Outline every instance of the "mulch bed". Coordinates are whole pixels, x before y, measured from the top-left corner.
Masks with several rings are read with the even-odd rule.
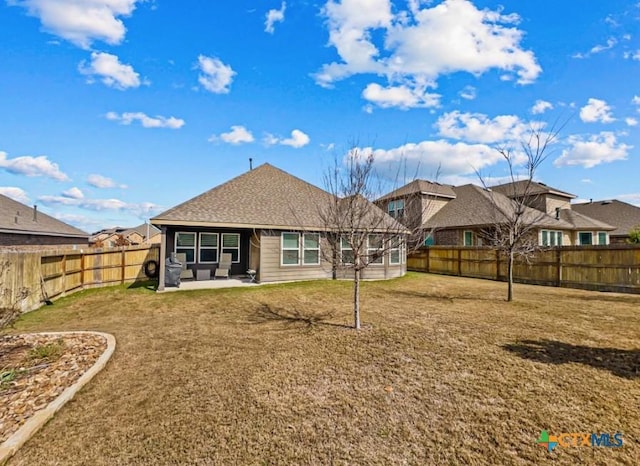
[[[107,348],[107,343],[104,337],[95,334],[72,333],[60,335],[44,334],[0,335],[0,444],[14,433],[34,414],[45,407],[78,379],[90,368]]]

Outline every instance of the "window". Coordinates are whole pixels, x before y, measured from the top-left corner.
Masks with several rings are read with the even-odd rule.
[[[352,248],[348,241],[344,238],[341,238],[341,262],[344,264],[354,264],[354,256]]]
[[[608,240],[608,236],[607,232],[598,232],[598,245],[606,245],[609,243]]]
[[[282,233],[281,240],[282,251],[281,264],[284,265],[298,265],[300,262],[300,235],[297,233]]]
[[[320,235],[317,233],[305,233],[303,236],[303,265],[316,265],[320,264]]]
[[[432,234],[429,234],[425,239],[423,245],[424,246],[429,247],[427,246],[431,246],[435,244],[435,241]]]
[[[218,263],[218,233],[206,233],[202,232],[204,233],[200,233],[199,244],[199,263]]]
[[[196,236],[196,232],[176,232],[175,237],[175,253],[182,253],[186,254],[186,263],[195,263]]]
[[[404,214],[404,210],[405,204],[404,200],[400,199],[398,200],[389,202],[388,207],[388,211],[389,215],[395,218],[399,218],[403,216]]]
[[[369,234],[367,238],[367,256],[369,264],[383,264],[383,239],[382,235],[378,234]]]
[[[393,238],[391,242],[389,253],[389,264],[393,265],[397,265],[401,263],[401,248],[402,246],[400,238]]]
[[[562,241],[563,235],[561,231],[541,230],[541,234],[540,243],[543,246],[562,246]]]
[[[593,243],[593,236],[592,232],[579,232],[579,236],[578,237],[579,241],[579,245],[592,245]]]
[[[232,257],[232,263],[240,263],[240,234],[234,233],[222,233],[221,236],[222,249],[221,253],[230,253]]]
[[[464,241],[463,245],[466,246],[473,246],[473,232],[471,231],[464,231]]]

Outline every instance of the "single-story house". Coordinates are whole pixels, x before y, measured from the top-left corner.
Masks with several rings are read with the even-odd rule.
[[[377,203],[391,212],[400,203],[404,205],[410,203],[405,199],[412,199],[411,204],[420,207],[424,229],[431,234],[425,240],[426,245],[482,246],[488,244],[486,238],[487,231],[501,219],[500,211],[507,212],[514,207],[513,198],[520,198],[524,188],[524,182],[510,183],[492,187],[488,189],[471,184],[460,186],[447,186],[420,180],[420,183],[413,182],[379,199]],[[525,189],[528,197],[525,201],[524,218],[534,226],[533,232],[538,238],[538,244],[545,246],[574,245],[602,245],[609,244],[609,233],[616,227],[571,210],[571,200],[574,195],[549,187],[541,183],[534,182]],[[416,202],[416,195],[422,202]]]
[[[585,203],[580,203],[572,204],[572,210],[607,223],[617,228],[609,233],[611,244],[626,244],[631,231],[640,228],[640,207],[621,201],[613,199],[613,200],[592,201]]]
[[[89,242],[89,234],[37,210],[37,206],[29,207],[4,195],[0,195],[0,246],[70,246],[87,247]]]
[[[161,229],[162,235],[160,258],[161,264],[173,253],[184,254],[189,270],[215,271],[222,253],[228,253],[232,256],[231,275],[244,275],[249,270],[256,270],[258,281],[263,282],[331,278],[334,272],[333,267],[324,254],[328,240],[335,232],[322,214],[323,207],[335,202],[337,198],[325,191],[269,164],[264,164],[166,211],[151,219],[151,223]],[[401,242],[364,270],[362,278],[389,278],[402,276],[406,271],[406,251]],[[388,224],[397,225],[399,231],[405,230],[395,221],[371,203],[370,207],[380,213]],[[160,290],[163,286],[164,267],[160,267]],[[343,258],[350,255],[345,245],[340,252]],[[341,276],[348,276],[348,267],[340,267]],[[372,235],[372,243],[378,240]]]

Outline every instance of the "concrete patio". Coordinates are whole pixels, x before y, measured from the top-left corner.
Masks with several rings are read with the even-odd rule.
[[[217,289],[237,287],[242,287],[259,286],[260,283],[250,280],[250,278],[243,276],[236,276],[234,277],[205,280],[185,280],[180,282],[180,287],[172,287],[166,286],[164,290],[157,292],[168,292],[209,289]]]

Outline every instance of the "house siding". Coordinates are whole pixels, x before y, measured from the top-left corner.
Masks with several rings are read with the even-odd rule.
[[[273,231],[263,230],[260,234],[260,266],[258,272],[258,278],[260,282],[270,282],[304,280],[321,279],[332,279],[332,268],[330,263],[321,259],[321,264],[316,266],[300,265],[281,265],[281,231]],[[385,279],[401,277],[406,273],[406,264],[390,265],[388,261],[389,254],[385,254],[384,263],[379,265],[371,265],[362,271],[362,279]],[[349,268],[340,268],[337,273],[337,278],[353,278],[353,270]]]
[[[0,246],[45,246],[50,245],[54,246],[61,245],[74,245],[86,247],[89,243],[87,238],[85,239],[73,237],[55,236],[27,234],[0,233]]]

